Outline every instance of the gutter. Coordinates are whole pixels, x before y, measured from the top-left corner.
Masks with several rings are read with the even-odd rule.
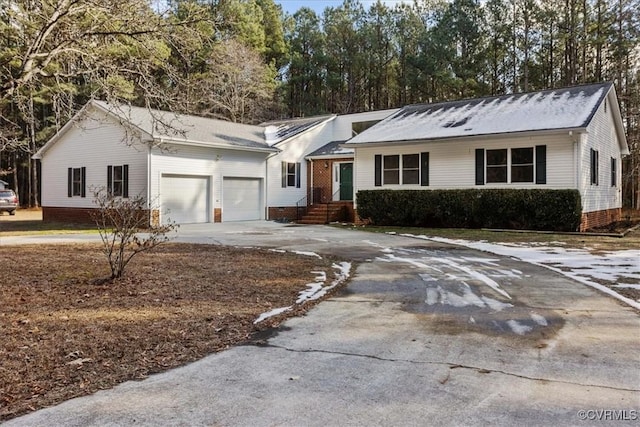
[[[257,152],[278,154],[279,150],[271,147],[247,147],[231,145],[227,144],[215,143],[200,141],[181,140],[171,139],[159,138],[161,142],[166,144],[183,145],[194,146],[208,148],[214,148],[231,150],[242,151]]]
[[[563,134],[567,132],[586,133],[587,127],[579,127],[577,128],[549,129],[527,131],[507,132],[488,134],[463,135],[435,138],[422,138],[398,140],[357,142],[345,142],[339,146],[346,148],[354,148],[366,146],[377,146],[381,147],[390,146],[394,146],[400,144],[414,144],[442,142],[477,140],[506,139],[515,137],[532,136],[546,135]],[[365,132],[359,135],[364,135]]]

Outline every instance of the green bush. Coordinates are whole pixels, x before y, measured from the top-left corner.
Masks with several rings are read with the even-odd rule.
[[[577,231],[581,218],[581,199],[578,190],[514,189],[467,189],[463,190],[359,190],[356,196],[358,216],[363,219],[369,219],[373,224],[384,225],[454,228],[493,228],[561,231]]]

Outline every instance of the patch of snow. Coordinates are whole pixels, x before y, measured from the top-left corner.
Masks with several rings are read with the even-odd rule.
[[[316,258],[322,259],[322,257],[316,253],[315,252],[303,251],[298,251],[294,250],[293,253],[300,255],[314,257],[318,257]]]
[[[489,308],[496,312],[502,311],[502,310],[513,307],[514,306],[510,303],[505,303],[495,299],[489,297],[483,296],[482,295],[482,299],[486,304]]]
[[[287,307],[283,307],[274,309],[268,312],[263,313],[252,323],[257,324],[263,321],[268,318],[275,316],[292,309],[292,305]]]
[[[306,284],[307,289],[299,292],[299,296],[297,300],[296,299],[296,304],[300,304],[307,301],[316,299],[321,296],[318,296],[323,288],[324,282],[315,282]]]
[[[426,296],[425,303],[428,305],[432,305],[436,304],[439,300],[439,292],[437,289],[431,288],[427,288],[426,291]]]
[[[513,332],[519,335],[523,335],[528,332],[532,331],[532,327],[525,325],[522,324],[515,320],[509,320],[506,322]]]
[[[497,292],[509,299],[511,299],[510,295],[502,289],[501,289],[499,284],[492,279],[485,275],[466,266],[459,264],[452,259],[448,258],[439,258],[438,260],[454,268],[467,273],[471,277],[476,279],[484,283],[493,289]]]
[[[296,302],[298,305],[307,301],[316,300],[327,294],[327,292],[331,290],[349,278],[352,264],[349,262],[341,262],[339,263],[334,263],[331,267],[337,270],[334,274],[335,278],[329,285],[325,286],[324,285],[327,279],[325,273],[316,277],[316,282],[307,284],[307,289],[300,292],[299,297]]]
[[[269,251],[279,253],[286,253],[286,251],[285,250],[277,249],[269,249]]]
[[[544,326],[548,326],[548,323],[546,319],[542,316],[536,313],[530,313],[530,317],[531,317],[533,321],[539,325]]]
[[[625,289],[629,289],[640,290],[640,284],[616,284],[618,285],[613,285],[613,287],[618,288]]]
[[[593,254],[586,249],[563,248],[522,244],[489,243],[485,241],[469,241],[461,239],[451,239],[439,237],[419,236],[408,234],[402,235],[441,243],[458,245],[470,248],[513,258],[549,269],[609,295],[635,308],[640,310],[640,303],[624,296],[616,292],[612,289],[597,282],[593,279],[608,281],[615,283],[624,278],[631,279],[640,279],[640,250],[626,250]]]
[[[420,273],[419,276],[423,281],[428,282],[432,282],[437,281],[437,279],[428,274],[424,273]]]

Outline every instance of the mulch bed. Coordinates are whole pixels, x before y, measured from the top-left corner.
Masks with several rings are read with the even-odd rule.
[[[316,277],[315,271],[326,271],[328,279],[333,277],[332,260],[256,249],[240,249],[203,245],[167,244],[133,259],[124,278],[111,283],[97,285],[98,279],[109,275],[107,260],[97,245],[71,245],[0,247],[0,421],[118,384],[128,380],[139,380],[250,340],[254,333],[276,326],[286,318],[304,313],[314,304],[308,303],[254,326],[253,321],[263,312],[294,304],[301,290]]]

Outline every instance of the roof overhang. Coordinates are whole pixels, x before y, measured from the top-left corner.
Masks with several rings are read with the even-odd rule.
[[[565,134],[569,136],[575,134],[586,133],[587,129],[583,127],[573,128],[555,129],[515,132],[509,132],[494,134],[488,134],[472,135],[427,139],[398,140],[392,141],[366,142],[354,143],[346,142],[340,146],[354,149],[366,147],[381,147],[401,145],[410,145],[427,143],[450,142],[463,142],[475,140],[483,141],[501,139],[509,139],[515,137],[527,137],[551,135],[560,135]]]
[[[345,159],[343,158],[353,159],[354,157],[354,153],[352,152],[353,153],[335,154],[320,155],[310,156],[306,156],[305,159],[310,161],[317,160],[324,160]]]
[[[628,145],[621,113],[614,85],[611,85],[611,89],[609,91],[607,95],[608,103],[611,106],[613,114],[614,124],[620,147],[621,154],[625,156],[630,154],[629,146]]]
[[[159,138],[155,138],[156,145],[170,144],[175,145],[180,145],[200,147],[222,149],[238,151],[242,151],[266,153],[276,153],[281,151],[279,149],[267,146],[263,147],[256,147],[238,146],[229,144],[187,140],[172,138],[161,137]]]
[[[99,110],[107,116],[115,120],[124,125],[122,118],[92,100],[86,104],[43,146],[32,156],[32,159],[42,159],[46,152],[62,138],[69,130],[83,119],[88,114],[90,109]],[[126,125],[138,132],[142,135],[146,135],[148,141],[153,141],[153,138],[145,131],[139,127],[129,122]]]

